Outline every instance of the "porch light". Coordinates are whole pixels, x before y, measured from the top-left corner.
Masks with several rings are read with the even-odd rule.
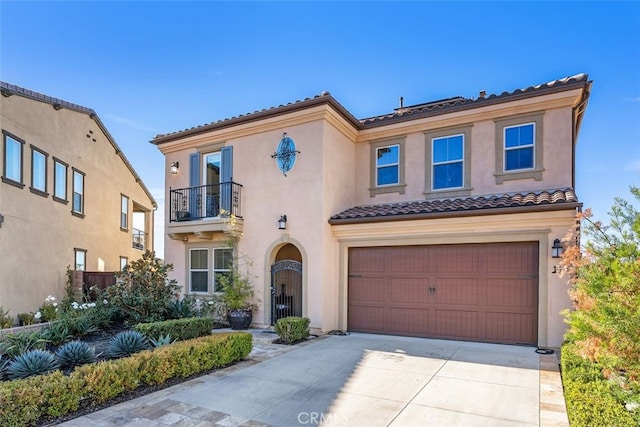
[[[552,250],[552,258],[561,258],[563,251],[563,246],[560,241],[559,239],[555,239],[551,248]]]
[[[278,229],[282,230],[286,229],[287,215],[285,214],[286,215],[282,215],[278,221]]]
[[[179,170],[179,162],[173,162],[170,167],[170,170],[171,174],[178,174]]]

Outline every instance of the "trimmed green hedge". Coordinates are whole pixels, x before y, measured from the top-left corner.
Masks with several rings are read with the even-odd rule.
[[[278,334],[282,342],[287,343],[292,343],[308,338],[310,330],[309,329],[310,319],[305,317],[289,316],[291,317],[282,318],[277,321],[274,327],[275,332]]]
[[[565,398],[569,420],[572,427],[610,426],[623,427],[637,427],[640,423],[640,411],[633,415],[625,406],[624,395],[630,397],[628,393],[623,391],[617,384],[604,378],[601,371],[601,367],[576,354],[574,346],[566,343],[562,348],[561,355],[562,377]]]
[[[129,357],[80,366],[68,376],[63,375],[59,370],[47,375],[40,375],[20,380],[0,382],[0,424],[4,427],[33,426],[40,419],[61,416],[78,409],[81,400],[97,403],[103,403],[125,392],[133,390],[141,385],[158,385],[174,377],[187,377],[208,370],[228,365],[246,358],[252,349],[252,335],[244,332],[217,334],[180,342],[135,354]]]
[[[151,339],[157,339],[161,336],[165,336],[169,334],[171,338],[180,341],[191,339],[211,334],[215,322],[213,318],[205,317],[194,317],[190,318],[186,318],[149,323],[140,323],[135,326],[136,330]]]

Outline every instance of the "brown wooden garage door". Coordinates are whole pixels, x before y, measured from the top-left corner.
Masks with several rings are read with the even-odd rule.
[[[491,342],[533,344],[537,342],[538,272],[538,242],[518,242],[514,243],[353,248],[349,252],[348,315],[348,328],[352,331]]]

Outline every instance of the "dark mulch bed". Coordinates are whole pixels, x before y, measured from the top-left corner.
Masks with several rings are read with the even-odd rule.
[[[93,412],[155,392],[181,383],[215,371],[225,367],[200,372],[189,377],[176,377],[169,379],[164,384],[153,386],[145,385],[141,385],[132,391],[124,393],[100,405],[90,401],[81,401],[79,409],[74,412],[61,417],[41,419],[36,425],[39,426],[52,426]],[[86,342],[95,348],[96,362],[108,360],[107,351],[109,342],[113,336],[120,332],[132,328],[122,325],[116,325],[106,331],[101,331],[82,337],[81,340]],[[216,325],[215,329],[224,328],[226,325]]]

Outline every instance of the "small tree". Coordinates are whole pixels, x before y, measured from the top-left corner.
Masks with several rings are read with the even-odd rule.
[[[170,304],[176,299],[179,288],[175,280],[168,280],[168,274],[173,268],[172,264],[164,264],[155,257],[155,252],[146,251],[141,259],[131,262],[120,272],[116,273],[116,285],[106,288],[105,297],[109,304],[117,308],[124,319],[137,323],[142,322],[149,322],[165,320],[168,316]]]
[[[563,267],[572,277],[569,293],[575,309],[564,313],[569,326],[567,338],[575,343],[581,355],[601,364],[604,371],[618,372],[625,371],[628,378],[635,381],[640,380],[640,214],[629,202],[617,197],[610,213],[610,225],[593,220],[589,208],[577,215],[582,224],[581,231],[586,240],[582,252],[577,245],[570,245],[563,255]],[[640,188],[632,186],[630,191],[640,202]],[[575,241],[576,233],[570,233],[565,241]]]

